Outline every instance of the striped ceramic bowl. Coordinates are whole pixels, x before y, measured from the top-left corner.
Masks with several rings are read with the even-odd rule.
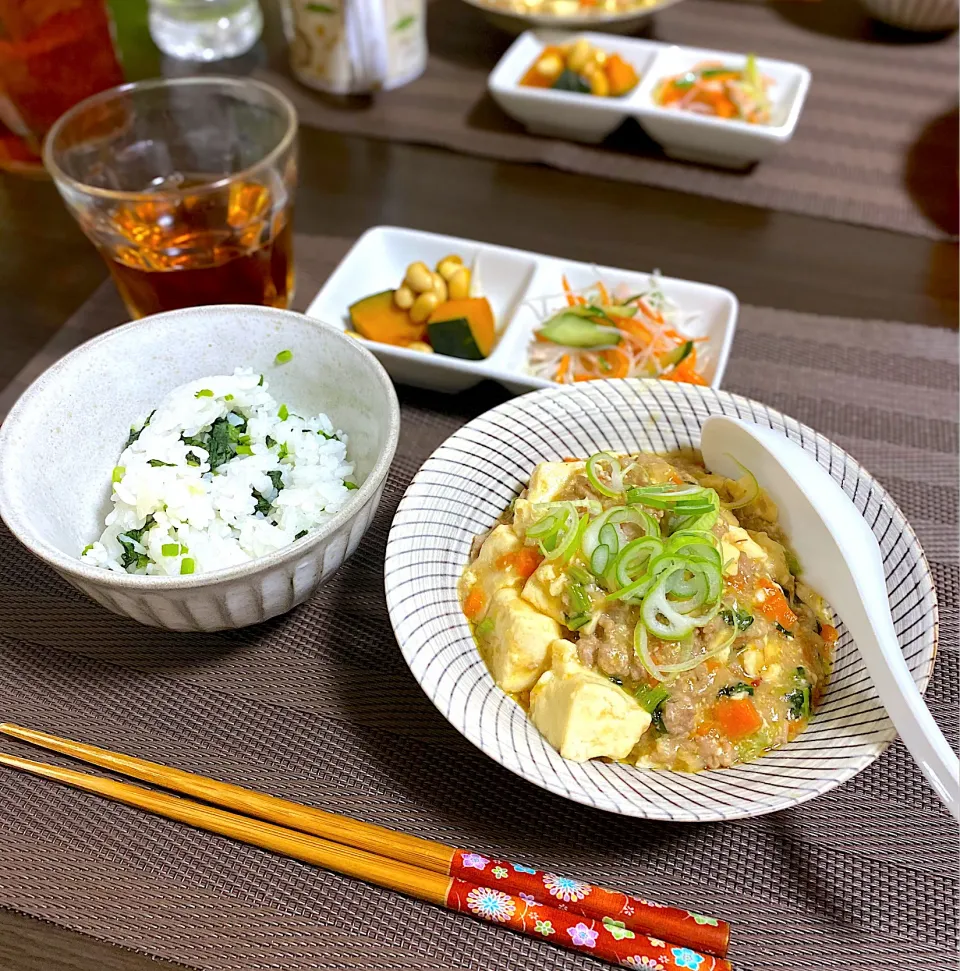
[[[759,403],[712,389],[662,382],[606,381],[538,391],[505,403],[473,421],[451,436],[422,467],[402,500],[391,529],[385,563],[386,593],[391,619],[405,659],[426,693],[456,729],[493,759],[534,784],[578,802],[627,815],[677,821],[707,821],[759,815],[803,803],[853,777],[882,754],[895,735],[854,644],[841,624],[835,669],[818,713],[805,731],[784,748],[749,764],[691,775],[596,762],[580,764],[561,759],[530,723],[521,708],[495,685],[479,655],[458,602],[456,587],[475,535],[487,530],[528,480],[536,463],[603,450],[664,452],[699,443],[700,424],[712,413],[740,417],[782,432],[812,454],[842,486],[870,523],[882,549],[893,616],[907,662],[921,692],[927,687],[936,652],[937,602],[932,578],[916,536],[891,498],[849,455],[818,433]]]
[[[882,22],[902,29],[920,32],[927,32],[948,30],[957,27],[960,7],[957,0],[860,0],[861,4],[872,17]]]

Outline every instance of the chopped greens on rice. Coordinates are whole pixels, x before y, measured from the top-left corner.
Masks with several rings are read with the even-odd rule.
[[[179,386],[131,432],[113,470],[113,506],[99,540],[84,547],[81,556],[88,563],[118,572],[154,575],[184,575],[220,569],[245,562],[291,544],[328,519],[344,505],[357,485],[350,480],[354,470],[347,458],[347,437],[323,414],[306,419],[272,397],[262,375],[238,367],[233,375],[210,376]]]

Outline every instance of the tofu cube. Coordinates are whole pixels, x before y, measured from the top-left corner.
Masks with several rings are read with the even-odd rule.
[[[531,477],[526,498],[530,503],[540,503],[554,501],[567,485],[570,479],[575,475],[584,472],[586,464],[583,460],[574,462],[548,462],[540,463],[535,469]]]
[[[603,756],[613,759],[625,759],[651,724],[651,715],[641,708],[631,696],[603,676],[587,668],[578,661],[575,645],[565,640],[555,640],[551,646],[551,665],[532,689],[530,697],[530,715],[534,724],[545,738],[564,758],[579,762]]]
[[[564,609],[561,597],[567,581],[563,570],[549,561],[544,561],[528,579],[521,593],[521,597],[542,613],[551,617],[560,624],[564,622]]]
[[[502,589],[512,589],[518,592],[525,582],[510,569],[498,566],[498,562],[501,557],[518,551],[524,545],[510,526],[502,525],[495,528],[485,540],[477,558],[463,574],[459,583],[459,592],[462,603],[476,585],[483,591],[485,608],[473,619],[478,623],[484,619],[497,592]]]
[[[548,666],[550,644],[562,635],[560,625],[550,617],[540,612],[520,597],[514,589],[506,588],[497,592],[489,607],[489,615],[493,621],[493,629],[484,639],[484,645],[486,660],[497,685],[506,692],[515,693],[530,689]]]

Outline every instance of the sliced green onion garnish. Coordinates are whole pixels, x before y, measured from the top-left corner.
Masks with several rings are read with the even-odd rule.
[[[176,543],[164,544],[161,547],[161,551],[162,555],[171,557],[179,555],[180,551],[180,545]]]
[[[743,490],[743,494],[740,499],[724,504],[728,509],[737,509],[747,505],[755,500],[760,495],[760,487],[754,474],[735,458],[727,453],[728,457],[737,464],[744,474],[737,482],[738,486]]]
[[[125,467],[119,466],[115,466],[112,471],[112,482],[116,483],[120,482],[124,475],[126,471]]]
[[[278,353],[275,358],[275,365],[281,365],[287,363],[293,359],[293,352],[286,349]]]
[[[668,510],[674,508],[679,503],[685,500],[692,500],[706,494],[709,490],[691,483],[681,484],[662,484],[639,487],[632,487],[627,490],[626,499],[628,505],[640,504],[650,507]]]
[[[590,567],[594,574],[598,576],[604,575],[612,557],[610,549],[607,545],[602,544],[594,550],[590,560]]]
[[[286,404],[281,404],[278,410],[278,417],[281,421],[285,421],[289,416],[289,411]]]
[[[593,578],[588,571],[577,565],[570,565],[567,571],[571,579],[582,584],[587,585],[593,582]]]
[[[566,516],[560,511],[554,511],[546,514],[530,526],[526,531],[526,535],[532,538],[537,539],[554,534],[562,525]]]
[[[191,558],[185,558],[181,560],[180,569],[180,574],[183,575],[193,574],[195,570],[195,561]]]
[[[722,653],[729,648],[735,639],[736,633],[722,635],[716,644],[704,653],[690,658],[682,662],[662,665],[660,669],[666,674],[677,674],[692,670],[704,662]]]
[[[609,498],[617,498],[623,494],[622,470],[619,461],[609,453],[599,452],[590,456],[586,463],[586,475],[593,489],[598,493]],[[610,469],[606,484],[600,478],[601,464],[606,463]]]
[[[663,552],[664,548],[661,540],[653,536],[645,536],[632,541],[622,549],[616,560],[613,575],[618,588],[624,588],[635,582],[643,576],[652,560]]]
[[[616,529],[611,523],[607,522],[601,528],[599,534],[599,538],[601,545],[608,547],[611,555],[615,555],[619,552],[620,544],[620,536]]]
[[[590,615],[579,615],[565,619],[565,625],[572,631],[577,630],[588,624],[592,618]]]
[[[635,627],[634,636],[634,650],[636,655],[649,674],[659,682],[666,680],[666,676],[654,661],[649,650],[647,631],[643,623],[639,622]]]
[[[212,390],[208,389],[201,389],[196,392],[195,396],[196,398],[207,397],[213,397],[214,395]]]
[[[567,517],[559,533],[556,534],[555,541],[550,550],[544,552],[545,557],[549,560],[558,560],[565,563],[570,558],[578,548],[583,533],[589,522],[588,514],[578,517],[575,509],[571,506],[567,511]]]
[[[592,607],[592,604],[582,584],[576,583],[571,583],[568,587],[568,595],[571,606],[577,615],[589,613]]]
[[[660,684],[652,686],[645,685],[638,689],[635,694],[636,699],[641,708],[652,714],[655,709],[664,701],[669,697],[669,691]]]

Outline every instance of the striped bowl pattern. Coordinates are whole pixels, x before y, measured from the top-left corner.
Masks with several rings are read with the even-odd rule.
[[[776,429],[809,451],[846,491],[873,529],[882,551],[893,618],[907,663],[921,692],[926,689],[936,654],[938,614],[934,582],[915,534],[889,495],[853,458],[823,436],[758,402],[716,390],[663,382],[605,381],[534,392],[495,408],[456,431],[423,465],[401,501],[390,533],[385,562],[385,584],[389,613],[404,657],[422,688],[453,726],[482,751],[513,772],[548,791],[597,808],[644,818],[681,821],[710,821],[760,815],[800,804],[850,779],[876,759],[896,736],[857,650],[841,623],[834,673],[814,720],[795,741],[753,763],[693,775],[596,762],[580,764],[564,760],[545,742],[516,703],[496,687],[478,653],[457,598],[456,585],[475,535],[488,529],[529,478],[536,463],[603,450],[664,452],[699,443],[700,424],[711,414],[728,414]]]

